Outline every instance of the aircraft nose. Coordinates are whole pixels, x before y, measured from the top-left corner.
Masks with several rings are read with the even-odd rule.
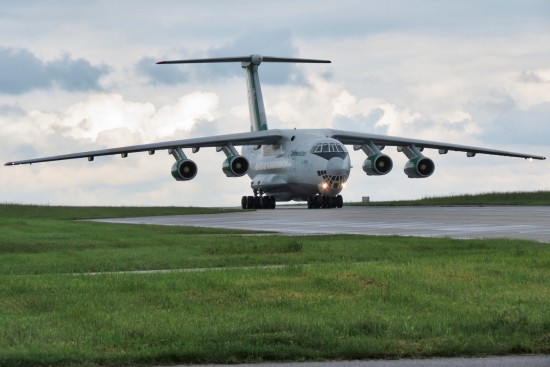
[[[327,163],[327,174],[331,176],[348,176],[350,171],[349,163],[348,165],[345,160],[339,157],[332,157]]]
[[[349,157],[339,158],[341,157],[332,157],[327,163],[326,171],[318,171],[321,176],[321,180],[319,183],[319,192],[324,195],[334,194],[340,191],[343,187],[349,176],[350,170],[350,162]]]

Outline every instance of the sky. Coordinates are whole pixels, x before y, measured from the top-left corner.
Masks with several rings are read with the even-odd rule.
[[[187,1],[31,1],[17,2],[0,0],[0,162],[121,146],[248,131],[249,123],[244,72],[238,64],[182,65],[155,65],[162,60],[259,54],[273,56],[330,59],[332,64],[261,64],[260,75],[269,128],[331,128],[447,142],[550,156],[550,2],[543,0],[512,0],[416,1],[400,0],[278,1],[274,2],[193,0]],[[239,206],[241,195],[250,195],[250,177],[226,178],[221,169],[225,155],[206,148],[195,154],[187,153],[198,165],[198,174],[192,181],[178,182],[169,173],[175,159],[163,151],[151,156],[145,153],[119,157],[99,157],[93,162],[78,160],[0,168],[0,202],[56,205]],[[365,155],[350,148],[353,168],[343,195],[345,201],[406,199],[480,192],[550,190],[550,162],[478,155],[468,159],[464,153],[424,151],[436,164],[435,174],[428,179],[410,179],[402,172],[407,158],[392,147],[383,151],[394,159],[394,170],[386,176],[369,177],[360,169]]]

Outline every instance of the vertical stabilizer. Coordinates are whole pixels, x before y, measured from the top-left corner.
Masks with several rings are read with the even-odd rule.
[[[260,131],[268,129],[265,109],[258,72],[258,67],[262,60],[262,57],[258,55],[252,55],[251,60],[246,62],[242,62],[242,67],[246,70],[246,75],[248,94],[248,99],[250,122],[250,131]]]

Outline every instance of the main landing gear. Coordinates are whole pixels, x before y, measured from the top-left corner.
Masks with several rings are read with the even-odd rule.
[[[276,205],[276,201],[274,196],[253,195],[255,196],[243,196],[241,202],[242,209],[275,209]]]
[[[325,208],[342,208],[343,204],[343,198],[340,194],[334,197],[330,197],[323,195],[317,195],[308,197],[307,201],[308,205],[308,209]]]

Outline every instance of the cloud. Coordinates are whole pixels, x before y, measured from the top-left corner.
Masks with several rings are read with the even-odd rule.
[[[0,104],[0,116],[22,116],[26,113],[25,112],[19,105],[15,104]]]
[[[263,29],[259,32],[251,29],[220,46],[206,49],[202,55],[191,54],[187,51],[181,51],[180,55],[173,57],[165,57],[161,59],[184,59],[247,56],[253,54],[259,54],[267,56],[298,57],[298,48],[294,46],[292,33],[289,29],[276,28],[272,29]],[[161,58],[144,57],[135,66],[138,73],[149,78],[151,84],[161,84],[174,85],[192,81],[203,82],[217,81],[229,78],[244,78],[244,73],[240,63],[225,63],[182,65],[155,65]],[[262,83],[274,85],[299,84],[304,83],[305,78],[301,70],[295,63],[269,63],[265,62],[260,68],[260,76]]]
[[[17,95],[38,89],[48,89],[55,86],[70,91],[81,91],[100,90],[99,79],[108,72],[108,68],[104,65],[98,66],[93,66],[87,61],[83,59],[72,59],[69,55],[65,55],[58,59],[48,62],[42,61],[29,51],[25,49],[19,49],[0,47],[0,93]]]
[[[217,131],[216,120],[218,104],[218,96],[212,93],[193,92],[180,97],[176,101],[159,106],[148,103],[130,101],[117,94],[100,94],[92,95],[85,100],[71,105],[64,110],[58,111],[47,111],[35,110],[22,114],[0,115],[0,135],[2,142],[3,159],[12,160],[121,146],[156,142],[154,141],[181,139],[196,136],[210,135]]]
[[[155,59],[151,57],[143,57],[135,66],[138,73],[147,77],[152,85],[161,84],[168,84],[166,85],[178,84],[188,82],[190,78],[190,74],[187,70],[177,67],[165,65],[157,65],[156,63],[161,60]]]
[[[550,102],[546,102],[531,107],[528,109],[513,108],[506,111],[493,117],[483,128],[482,138],[486,141],[492,141],[494,137],[498,137],[500,142],[507,144],[524,145],[538,145],[548,147],[548,138],[550,135],[550,124],[547,122],[550,115]],[[548,154],[548,150],[545,154]]]

